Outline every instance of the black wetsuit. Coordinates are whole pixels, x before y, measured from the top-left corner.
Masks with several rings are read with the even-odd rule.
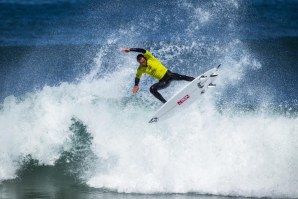
[[[158,91],[159,90],[166,88],[170,85],[171,81],[176,80],[180,80],[191,81],[195,79],[196,78],[188,76],[177,74],[179,73],[173,73],[168,70],[167,72],[162,79],[158,82],[154,84],[150,87],[150,92],[158,99],[162,102],[165,103],[166,101]]]

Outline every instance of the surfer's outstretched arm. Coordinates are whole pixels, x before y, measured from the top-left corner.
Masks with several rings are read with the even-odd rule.
[[[146,50],[141,48],[124,48],[120,51],[125,52],[132,52],[130,51],[135,52],[144,53],[142,54],[146,53]]]
[[[144,72],[144,68],[140,68],[142,64],[144,67],[147,63],[145,58],[143,54],[145,54],[146,52],[146,50],[145,49],[137,48],[125,48],[121,49],[122,52],[126,52],[127,53],[133,51],[131,52],[136,52],[143,53],[141,55],[140,53],[137,57],[138,62],[141,64],[137,71],[137,73],[135,79],[135,83],[133,89],[133,93],[137,93],[139,89],[139,88],[138,84],[139,86],[140,79],[142,75]],[[140,61],[139,57],[141,57],[144,59]]]

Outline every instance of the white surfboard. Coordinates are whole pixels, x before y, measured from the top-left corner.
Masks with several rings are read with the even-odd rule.
[[[203,74],[199,76],[183,88],[176,94],[167,101],[154,115],[149,122],[150,123],[156,122],[170,117],[173,113],[179,109],[182,109],[187,107],[194,102],[202,95],[206,92],[208,88],[216,86],[215,81],[218,75],[218,70],[220,66],[220,65],[216,67],[209,70]]]

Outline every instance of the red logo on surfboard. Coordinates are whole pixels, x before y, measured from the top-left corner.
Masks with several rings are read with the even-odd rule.
[[[179,105],[180,105],[186,101],[186,100],[190,98],[190,97],[191,96],[187,95],[185,96],[176,103]]]

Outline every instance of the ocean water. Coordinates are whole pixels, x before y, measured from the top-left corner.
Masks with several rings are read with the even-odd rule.
[[[294,0],[242,0],[213,0],[207,1],[195,0],[152,1],[136,0],[126,1],[86,0],[0,0],[0,198],[147,198],[186,198],[215,199],[226,198],[298,198],[298,50],[298,2]],[[196,76],[217,65],[222,64],[216,87],[182,114],[176,114],[168,120],[153,125],[146,123],[161,104],[149,93],[149,87],[156,81],[149,77],[142,77],[139,94],[131,94],[137,64],[135,60],[136,53],[120,53],[122,47],[136,47],[148,49],[171,70],[180,73]],[[170,87],[160,92],[168,99],[187,82],[174,81]]]

